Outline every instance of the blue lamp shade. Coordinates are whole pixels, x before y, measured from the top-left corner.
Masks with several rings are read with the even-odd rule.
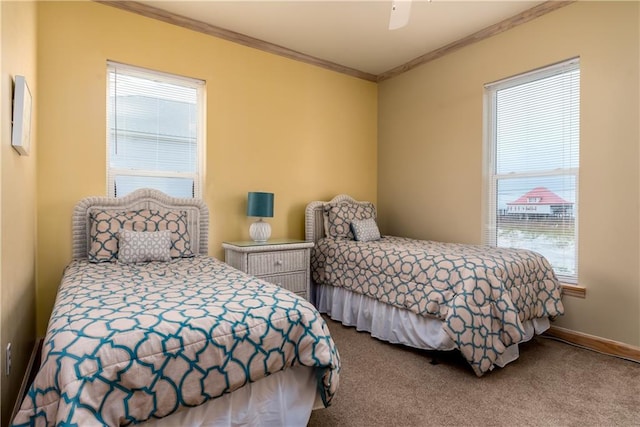
[[[264,218],[267,217],[273,217],[274,205],[274,193],[256,192],[248,192],[247,216]]]
[[[274,193],[256,192],[249,192],[248,195],[247,216],[259,217],[259,220],[251,224],[249,232],[250,235],[253,240],[258,243],[266,243],[271,235],[271,229],[270,225],[261,219],[265,217],[273,217],[274,199]]]

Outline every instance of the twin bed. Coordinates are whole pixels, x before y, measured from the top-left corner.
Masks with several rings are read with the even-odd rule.
[[[75,206],[73,220],[73,260],[65,270],[43,344],[40,368],[14,420],[14,425],[204,425],[306,425],[312,409],[329,406],[338,387],[340,358],[320,312],[383,340],[423,349],[460,351],[478,376],[518,358],[518,344],[547,329],[552,318],[563,313],[560,286],[547,259],[531,251],[431,242],[379,235],[374,205],[341,195],[328,202],[311,202],[306,209],[306,239],[315,243],[311,259],[314,305],[293,293],[239,271],[208,255],[208,210],[201,200],[171,198],[155,190],[143,189],[121,199],[94,197],[82,200]]]
[[[561,289],[552,268],[544,257],[532,251],[423,241],[391,236],[380,236],[375,222],[376,214],[374,206],[367,202],[359,202],[346,195],[341,195],[328,202],[319,201],[310,203],[306,209],[306,240],[316,242],[310,259],[315,304],[320,311],[345,324],[368,332],[382,340],[428,350],[459,350],[478,376],[518,358],[518,344],[548,329],[550,319],[562,314]]]
[[[41,366],[12,424],[17,425],[117,425],[136,424],[174,426],[204,425],[305,425],[313,408],[328,406],[339,384],[339,356],[322,316],[309,302],[284,289],[241,272],[216,259],[208,257],[208,210],[200,200],[171,198],[157,191],[144,189],[120,199],[97,197],[84,199],[75,207],[73,219],[73,260],[65,270],[43,344]]]

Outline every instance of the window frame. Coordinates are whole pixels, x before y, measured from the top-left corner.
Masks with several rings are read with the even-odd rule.
[[[564,61],[527,72],[484,85],[484,103],[483,116],[484,132],[483,151],[484,155],[483,164],[483,185],[482,198],[483,202],[482,215],[482,244],[497,247],[498,231],[497,221],[498,205],[498,180],[508,178],[537,178],[557,176],[574,176],[575,182],[574,223],[575,255],[575,275],[565,275],[556,273],[558,278],[571,294],[584,297],[585,292],[579,292],[585,289],[578,285],[579,269],[579,167],[570,167],[544,171],[501,174],[497,174],[497,94],[499,90],[518,86],[558,75],[575,70],[580,70],[580,58],[576,57]]]
[[[108,60],[106,70],[106,166],[107,172],[106,177],[107,195],[111,197],[124,197],[121,195],[117,195],[115,183],[117,176],[124,175],[138,177],[183,178],[193,179],[193,185],[191,198],[202,198],[203,192],[205,169],[206,125],[206,82],[202,80],[168,73]],[[112,129],[110,121],[110,99],[111,81],[110,74],[114,71],[149,80],[157,80],[163,83],[167,83],[196,89],[196,105],[197,109],[196,118],[196,172],[161,171],[144,169],[127,169],[111,167],[111,156],[112,144],[111,137]]]

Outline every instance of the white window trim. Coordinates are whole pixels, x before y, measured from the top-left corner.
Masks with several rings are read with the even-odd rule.
[[[206,133],[205,129],[206,117],[206,98],[205,81],[198,79],[177,75],[107,60],[106,94],[107,106],[106,146],[107,194],[111,197],[115,196],[115,176],[122,174],[137,176],[147,176],[189,178],[193,178],[194,182],[193,198],[202,198],[205,179]],[[111,153],[110,136],[110,130],[108,121],[109,79],[109,73],[112,68],[116,68],[129,74],[149,79],[155,76],[159,77],[162,81],[196,88],[197,98],[197,103],[200,107],[197,118],[197,169],[195,173],[145,171],[140,169],[124,169],[110,168]]]
[[[575,252],[576,272],[575,276],[569,276],[557,274],[559,281],[572,285],[578,283],[579,267],[578,263],[579,257],[579,190],[579,168],[569,168],[537,173],[525,173],[495,174],[496,166],[496,147],[494,143],[496,136],[496,94],[501,89],[523,84],[560,74],[569,69],[579,67],[580,58],[574,58],[484,85],[483,110],[483,124],[484,128],[483,147],[483,164],[482,213],[481,217],[482,225],[482,243],[489,246],[497,246],[497,197],[496,193],[497,181],[502,178],[534,177],[575,175],[576,188],[575,201]]]

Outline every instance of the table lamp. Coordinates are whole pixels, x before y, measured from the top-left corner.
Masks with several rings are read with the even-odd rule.
[[[273,217],[274,199],[274,193],[258,192],[248,192],[247,216],[254,217],[259,217],[258,221],[254,222],[250,227],[249,233],[252,240],[259,243],[263,243],[267,241],[271,234],[271,228],[269,223],[264,222],[262,218],[269,217]]]

